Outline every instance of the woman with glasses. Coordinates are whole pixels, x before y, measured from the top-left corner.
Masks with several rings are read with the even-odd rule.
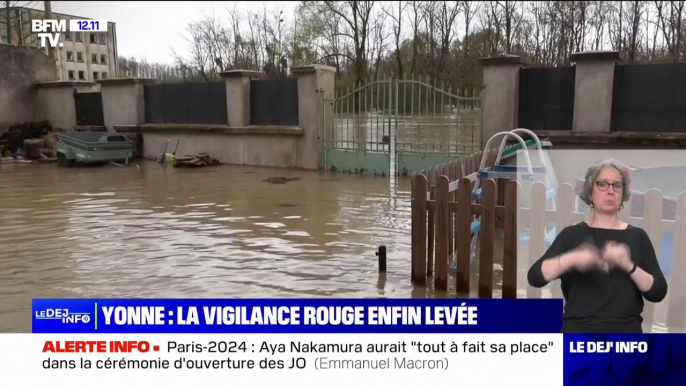
[[[565,301],[562,333],[641,333],[642,313],[645,299],[650,302],[660,302],[666,297],[667,283],[659,266],[653,245],[645,231],[620,220],[618,216],[624,202],[629,200],[630,176],[623,165],[613,160],[607,160],[591,167],[586,172],[584,185],[579,197],[592,209],[592,219],[564,228],[557,236],[547,251],[528,271],[529,285],[539,288],[559,278]]]

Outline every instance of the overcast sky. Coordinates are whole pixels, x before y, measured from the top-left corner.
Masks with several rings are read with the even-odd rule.
[[[200,19],[205,15],[214,12],[217,17],[228,18],[227,7],[232,8],[237,2],[237,8],[245,13],[249,10],[259,10],[265,5],[268,10],[276,9],[283,10],[286,15],[292,15],[298,1],[259,2],[181,1],[162,1],[154,2],[138,1],[134,2],[118,1],[107,2],[91,1],[78,2],[74,1],[52,1],[52,11],[72,15],[115,22],[118,42],[117,46],[119,56],[134,56],[139,59],[144,57],[150,62],[173,63],[172,47],[181,53],[186,53],[186,42],[183,36],[186,24]],[[43,2],[39,0],[32,8],[43,9]]]

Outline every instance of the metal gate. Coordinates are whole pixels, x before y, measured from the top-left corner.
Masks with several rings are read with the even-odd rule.
[[[74,94],[74,98],[76,118],[76,124],[79,126],[104,126],[104,121],[102,97],[100,92],[91,92],[79,93],[75,91]]]
[[[389,176],[392,172],[396,175],[407,175],[478,152],[481,147],[482,122],[481,93],[477,90],[454,90],[428,83],[421,78],[390,78],[383,80],[377,79],[355,89],[339,92],[335,99],[324,99],[322,107],[325,166],[327,170]]]

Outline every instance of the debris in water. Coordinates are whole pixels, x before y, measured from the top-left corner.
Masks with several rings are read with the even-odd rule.
[[[297,203],[282,203],[284,204],[280,204],[279,206],[284,207],[292,207],[300,205]]]
[[[289,178],[289,177],[278,176],[276,177],[270,177],[262,181],[268,182],[274,184],[282,184],[289,181],[297,181],[301,179],[300,177]]]
[[[188,156],[183,158],[179,157],[174,157],[173,162],[174,167],[194,167],[211,166],[222,165],[221,161],[215,159],[211,157],[206,153],[201,153],[194,156]]]
[[[11,125],[7,132],[0,134],[0,155],[3,163],[35,163],[33,162],[46,163],[56,161],[55,154],[55,140],[52,126],[46,121],[39,122],[29,122]]]

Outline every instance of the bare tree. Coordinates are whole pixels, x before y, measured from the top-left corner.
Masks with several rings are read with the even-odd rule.
[[[370,19],[374,3],[373,1],[351,1],[344,1],[337,4],[331,1],[325,1],[324,3],[330,11],[339,16],[347,26],[347,32],[340,32],[351,38],[354,48],[354,60],[358,84],[363,84],[367,78],[368,64],[366,58],[367,47],[370,25]]]
[[[410,74],[415,74],[417,67],[417,60],[419,51],[420,39],[420,27],[424,20],[425,16],[424,12],[420,11],[423,7],[423,2],[414,0],[410,2],[412,9],[412,16],[411,23],[413,34],[412,47],[411,69]]]
[[[403,76],[403,67],[400,48],[402,28],[402,15],[408,5],[408,2],[398,1],[396,5],[395,2],[389,6],[383,6],[382,11],[392,19],[393,33],[395,40],[395,56],[398,68],[398,76],[402,78]],[[397,15],[395,12],[397,9]]]

